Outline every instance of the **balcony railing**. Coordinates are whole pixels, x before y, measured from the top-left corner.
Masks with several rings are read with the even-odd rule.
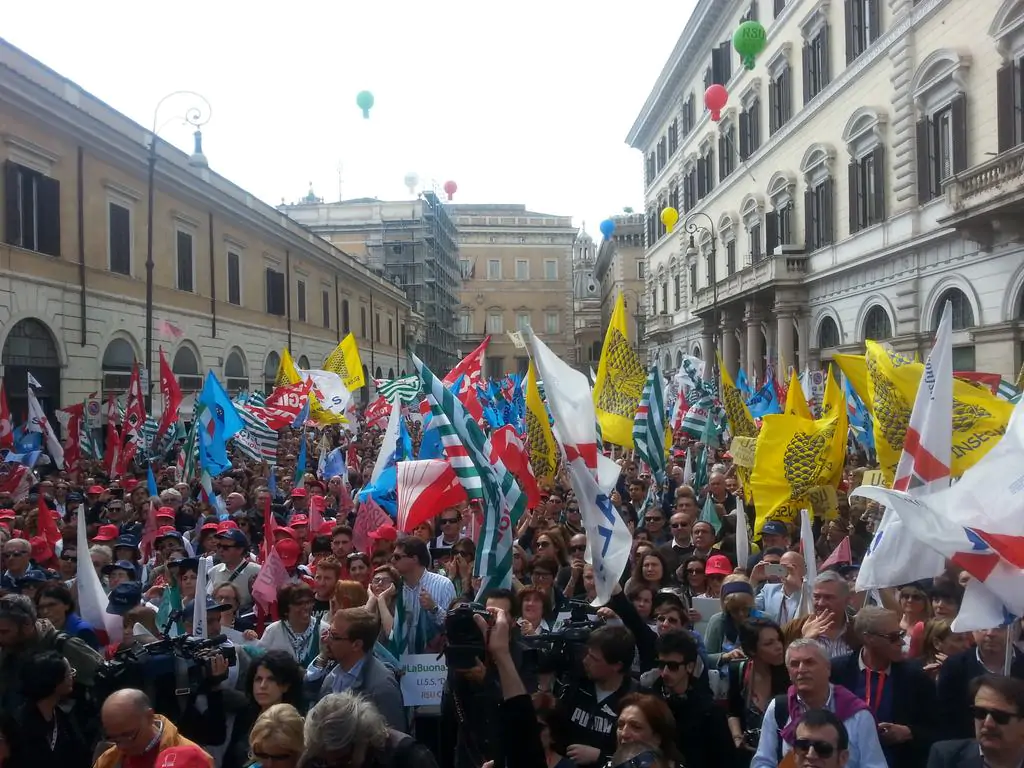
[[[803,254],[784,254],[764,257],[755,263],[719,281],[717,288],[717,300],[719,304],[754,292],[769,285],[801,282],[807,273],[807,256]],[[698,313],[713,307],[715,302],[715,291],[713,285],[697,290],[691,310]]]
[[[1007,194],[1024,192],[1024,143],[951,177],[944,182],[943,187],[947,203],[954,215],[994,203]]]
[[[645,325],[645,336],[655,336],[670,332],[673,326],[673,316],[668,313],[661,313],[652,317],[647,317]]]

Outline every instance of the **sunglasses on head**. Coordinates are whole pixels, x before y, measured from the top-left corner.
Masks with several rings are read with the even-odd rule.
[[[806,756],[812,747],[816,754],[821,757],[826,759],[832,756],[836,749],[833,745],[825,741],[796,738],[793,745],[794,750],[802,755]]]
[[[1004,711],[978,706],[971,706],[971,712],[974,720],[979,721],[983,721],[990,716],[996,724],[1003,726],[1007,725],[1011,719],[1020,717],[1017,714]]]
[[[613,768],[653,768],[658,762],[658,754],[652,750],[641,753],[624,762],[618,764]]]

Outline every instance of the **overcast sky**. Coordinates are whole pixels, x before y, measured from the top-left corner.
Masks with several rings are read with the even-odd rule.
[[[525,203],[530,209],[571,216],[597,238],[599,220],[628,206],[643,207],[641,156],[623,141],[690,14],[694,0],[642,0],[624,5],[610,0],[519,0],[513,3],[392,0],[301,0],[289,3],[178,0],[174,2],[39,0],[5,6],[0,35],[148,128],[152,124],[154,107],[163,95],[183,88],[198,91],[212,103],[212,119],[204,129],[204,148],[212,168],[269,203],[292,202],[306,194],[311,180],[317,195],[332,201],[339,198],[339,169],[342,197],[408,198],[403,178],[411,171],[441,187],[448,178],[458,182],[457,203]],[[189,151],[190,130],[172,120],[160,136]],[[190,102],[183,97],[168,100],[160,110],[159,123],[184,113]],[[372,91],[377,103],[365,121],[354,101],[363,88]]]

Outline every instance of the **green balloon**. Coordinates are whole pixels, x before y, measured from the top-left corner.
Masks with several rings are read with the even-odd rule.
[[[751,71],[755,65],[755,58],[764,50],[767,40],[766,32],[762,24],[754,20],[749,20],[742,23],[735,32],[733,38],[733,45],[736,51],[740,54],[744,68]]]
[[[369,118],[369,111],[374,105],[374,95],[369,91],[365,90],[358,93],[356,100],[357,105],[362,111],[364,118]]]

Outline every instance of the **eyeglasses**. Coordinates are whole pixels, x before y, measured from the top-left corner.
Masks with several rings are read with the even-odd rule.
[[[922,601],[922,603],[926,599],[924,594],[914,592],[916,593],[901,593],[899,597],[901,600]]]
[[[62,561],[76,563],[78,559],[77,556],[65,554],[62,554],[60,558]]]
[[[457,524],[460,522],[460,518],[441,518],[441,525]]]
[[[971,706],[972,717],[977,721],[984,721],[990,716],[997,725],[1007,725],[1011,719],[1020,718],[1019,714],[989,708],[980,706]]]
[[[655,662],[655,667],[660,669],[665,668],[673,672],[678,671],[683,666],[683,662],[664,659],[657,659]]]
[[[410,556],[406,554],[399,552],[395,552],[390,557],[391,561],[395,562]]]
[[[648,515],[645,519],[648,523],[654,522],[655,523],[664,521],[664,518],[657,516],[652,516]]]
[[[541,580],[548,580],[553,579],[553,574],[541,571],[533,571],[532,577],[534,581]]]
[[[106,740],[116,744],[124,744],[132,742],[138,737],[142,729],[141,726],[132,732],[127,734],[106,734]]]
[[[906,635],[905,630],[899,630],[893,632],[885,633],[869,632],[865,632],[865,634],[881,638],[886,640],[891,643],[902,642]]]
[[[393,582],[389,577],[383,576],[375,576],[371,581],[372,584],[379,585],[387,585],[389,586],[393,584]]]
[[[821,757],[827,759],[831,757],[836,750],[836,747],[826,741],[796,738],[793,745],[794,750],[802,755],[806,756],[812,747],[816,754]]]
[[[357,552],[351,552],[346,557],[347,562],[350,563],[356,560],[362,560],[367,559],[367,555],[365,553]]]
[[[348,637],[337,633],[332,629],[328,629],[326,635],[329,640],[338,641],[346,641],[351,639]]]

